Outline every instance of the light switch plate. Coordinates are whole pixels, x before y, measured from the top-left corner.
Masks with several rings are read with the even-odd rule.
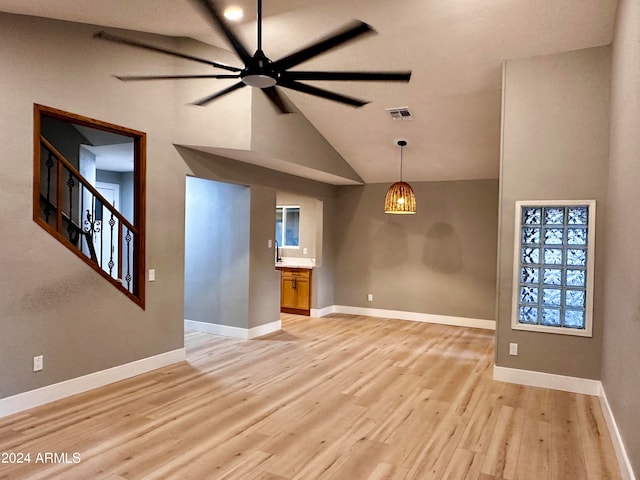
[[[150,282],[152,282],[156,280],[156,270],[154,269],[149,269],[148,276],[149,283]]]
[[[43,370],[43,355],[33,356],[33,371],[35,372]]]

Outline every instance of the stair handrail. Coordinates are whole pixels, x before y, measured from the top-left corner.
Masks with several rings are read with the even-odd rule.
[[[82,181],[84,188],[90,191],[92,195],[98,199],[108,210],[134,234],[138,234],[138,229],[130,222],[114,207],[109,202],[94,186],[90,184],[82,174],[43,136],[41,134],[40,139],[46,149],[50,151],[57,159],[60,162],[75,176]]]

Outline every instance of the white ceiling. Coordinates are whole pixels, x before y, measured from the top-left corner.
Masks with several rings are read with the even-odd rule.
[[[287,90],[288,96],[319,131],[367,182],[388,182],[397,179],[399,167],[398,138],[409,141],[404,150],[404,179],[411,181],[498,178],[501,100],[501,65],[503,61],[609,44],[612,36],[617,0],[264,0],[263,51],[274,60],[315,41],[356,18],[370,24],[377,32],[306,62],[306,69],[357,70],[413,70],[411,83],[313,82],[317,86],[372,101],[358,109]],[[227,47],[190,0],[0,0],[0,11],[32,15],[176,36],[190,37],[219,46]],[[255,48],[255,21],[246,20],[236,27],[250,49]],[[392,121],[384,109],[408,105],[414,117],[412,121]],[[255,0],[219,0],[220,5],[240,5],[251,20],[255,15]]]

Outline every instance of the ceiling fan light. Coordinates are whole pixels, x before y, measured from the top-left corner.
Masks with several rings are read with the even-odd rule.
[[[277,84],[277,80],[271,76],[262,74],[253,74],[251,75],[247,75],[241,78],[242,82],[247,85],[254,87],[261,88],[261,89],[275,86]]]
[[[416,214],[416,199],[412,188],[407,182],[396,182],[389,187],[385,199],[384,213],[389,214]]]

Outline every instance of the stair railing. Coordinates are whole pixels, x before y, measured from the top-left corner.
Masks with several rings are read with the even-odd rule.
[[[141,280],[135,277],[134,256],[138,254],[135,247],[138,229],[129,221],[112,205],[98,191],[46,138],[40,135],[41,153],[41,167],[47,170],[40,173],[41,183],[38,187],[40,192],[40,217],[44,222],[45,228],[113,284],[135,298],[137,283]]]

